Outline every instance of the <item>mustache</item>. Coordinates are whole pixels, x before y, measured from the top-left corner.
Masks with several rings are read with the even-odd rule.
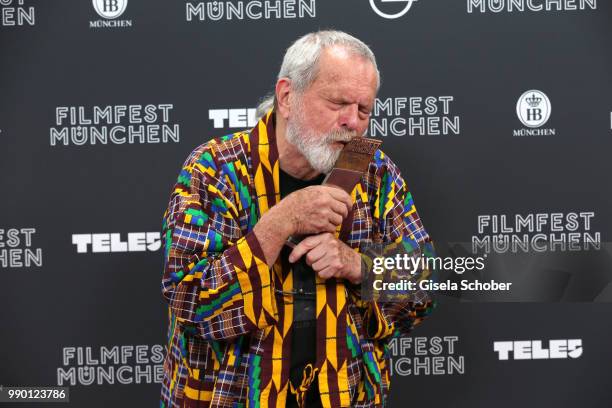
[[[325,138],[325,142],[329,143],[338,142],[348,142],[358,136],[357,132],[353,130],[348,130],[341,129],[337,130],[332,130]]]

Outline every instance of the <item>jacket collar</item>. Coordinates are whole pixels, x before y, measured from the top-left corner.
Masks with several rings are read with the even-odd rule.
[[[279,157],[275,131],[275,111],[272,109],[262,117],[251,131],[249,135],[252,166],[254,177],[254,182],[257,198],[260,217],[280,200],[279,173]]]

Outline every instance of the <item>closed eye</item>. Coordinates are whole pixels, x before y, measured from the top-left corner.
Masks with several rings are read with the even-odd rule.
[[[335,100],[330,100],[331,103],[335,106],[340,108],[345,106],[347,104],[341,101]]]

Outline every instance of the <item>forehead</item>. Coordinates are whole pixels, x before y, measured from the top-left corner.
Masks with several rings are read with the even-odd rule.
[[[376,71],[373,65],[369,60],[350,51],[342,47],[330,47],[322,51],[320,58],[317,77],[313,84],[313,88],[322,91],[330,92],[354,99],[370,98],[373,99],[376,93],[377,81]]]

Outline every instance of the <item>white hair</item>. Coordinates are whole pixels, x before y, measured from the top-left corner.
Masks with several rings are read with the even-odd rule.
[[[380,76],[374,54],[368,46],[360,40],[342,31],[330,30],[325,30],[307,34],[295,41],[286,51],[278,75],[278,79],[287,78],[291,81],[292,88],[300,94],[311,85],[318,75],[319,61],[322,51],[329,47],[340,46],[354,54],[370,61],[375,69],[377,78],[377,91],[380,85]],[[260,118],[275,105],[275,94],[271,93],[262,99],[257,107],[256,116]]]

